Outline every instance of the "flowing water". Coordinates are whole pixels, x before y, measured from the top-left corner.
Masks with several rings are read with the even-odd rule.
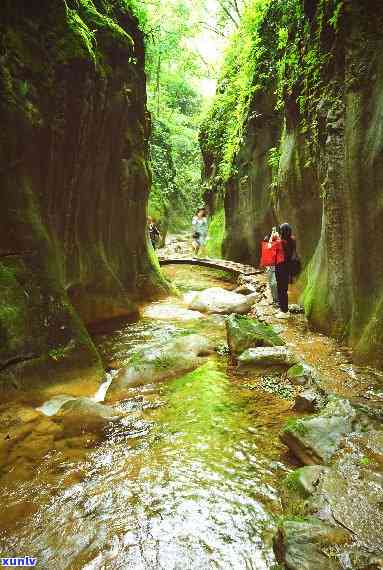
[[[291,414],[292,401],[282,399],[263,388],[255,374],[241,374],[229,362],[225,349],[225,326],[222,317],[192,317],[176,298],[146,306],[142,320],[134,324],[121,324],[118,328],[96,335],[95,340],[106,360],[124,363],[136,350],[191,331],[206,335],[214,340],[219,351],[199,369],[182,377],[159,384],[130,389],[125,400],[115,405],[123,419],[102,429],[85,430],[80,426],[62,424],[34,409],[35,402],[24,402],[2,410],[3,442],[8,437],[1,457],[0,556],[33,556],[37,558],[37,567],[61,569],[236,569],[271,569],[275,563],[272,547],[272,536],[281,508],[279,493],[280,482],[292,467],[277,434]],[[231,287],[228,281],[207,270],[168,267],[167,272],[182,290],[203,288],[218,284]],[[11,416],[19,422],[6,421]]]

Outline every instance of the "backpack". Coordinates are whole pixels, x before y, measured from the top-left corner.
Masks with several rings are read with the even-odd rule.
[[[263,267],[274,266],[278,264],[283,263],[285,259],[282,243],[280,240],[271,242],[265,241],[261,241],[261,259],[260,266]]]
[[[290,273],[292,277],[296,277],[301,273],[302,269],[302,264],[300,259],[295,249],[292,256],[292,257],[290,261]]]

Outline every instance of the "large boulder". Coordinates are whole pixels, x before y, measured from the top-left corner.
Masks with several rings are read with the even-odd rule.
[[[360,544],[364,545],[369,552],[374,553],[383,557],[383,519],[382,515],[383,495],[383,432],[372,432],[365,434],[354,434],[347,438],[331,469],[327,470],[322,476],[312,508],[321,513],[328,513],[329,520],[334,520],[343,527],[349,529]],[[359,568],[359,564],[354,566]]]
[[[238,361],[239,365],[275,366],[280,366],[289,367],[296,363],[298,359],[297,356],[285,347],[279,346],[275,347],[268,347],[250,348],[245,351],[239,356]]]
[[[382,507],[383,501],[383,431],[371,431],[367,433],[352,433],[344,438],[341,448],[331,462],[331,466],[308,466],[292,471],[284,481],[282,489],[282,502],[286,518],[304,520],[308,516],[316,518],[341,530],[349,531],[353,539],[353,545],[338,546],[336,550],[340,560],[347,561],[347,568],[374,570],[382,568],[383,550],[383,528]],[[279,532],[276,542],[281,548],[282,555],[284,555],[284,544],[290,542],[283,536],[283,532]],[[318,567],[313,564],[313,569]]]
[[[200,292],[195,293],[192,297],[187,299],[190,310],[199,311],[205,313],[232,314],[231,313],[245,314],[249,311],[256,301],[257,297],[256,293],[247,296],[229,291],[218,287],[213,287]]]
[[[213,347],[211,341],[204,337],[196,334],[192,334],[182,336],[163,345],[152,348],[145,349],[134,354],[131,358],[127,367],[121,370],[114,379],[106,395],[106,401],[121,399],[131,387],[157,382],[183,374],[196,368],[204,361],[201,357],[209,355],[213,351]]]
[[[343,437],[347,434],[353,431],[354,424],[357,414],[348,401],[335,398],[333,398],[326,406],[320,415],[295,420],[288,422],[281,435],[281,439],[298,458],[306,465],[327,464],[338,450]]]
[[[226,321],[227,338],[231,354],[236,356],[239,355],[249,348],[283,346],[285,343],[270,325],[261,322],[255,319],[240,315],[233,314],[228,317]]]
[[[274,549],[278,562],[282,563],[290,570],[341,570],[342,566],[338,560],[329,555],[328,547],[347,544],[351,539],[351,534],[344,529],[322,522],[315,518],[309,517],[301,520],[283,520],[280,524],[274,540]]]

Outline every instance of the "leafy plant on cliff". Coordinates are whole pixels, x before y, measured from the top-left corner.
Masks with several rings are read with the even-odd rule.
[[[330,106],[336,95],[325,82],[326,71],[333,63],[334,51],[328,48],[336,44],[344,2],[340,0],[320,0],[311,23],[305,13],[303,0],[252,0],[242,16],[239,28],[234,33],[226,53],[220,78],[218,91],[202,125],[200,139],[203,152],[214,165],[211,174],[210,187],[217,191],[224,189],[231,177],[236,177],[238,170],[237,158],[246,141],[249,125],[263,119],[257,109],[257,98],[259,93],[268,93],[271,98],[275,95],[275,113],[282,111],[286,105],[296,101],[300,130],[305,136],[309,148],[314,154],[319,135],[317,108],[323,98],[327,99]],[[278,166],[279,148],[270,149],[268,164],[273,171],[275,183]]]

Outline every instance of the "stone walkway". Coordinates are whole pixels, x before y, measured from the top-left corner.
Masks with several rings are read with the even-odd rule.
[[[230,272],[236,275],[254,275],[264,272],[261,270],[251,266],[222,259],[198,258],[179,256],[173,256],[171,257],[163,256],[158,257],[160,265],[178,264],[197,265]]]

